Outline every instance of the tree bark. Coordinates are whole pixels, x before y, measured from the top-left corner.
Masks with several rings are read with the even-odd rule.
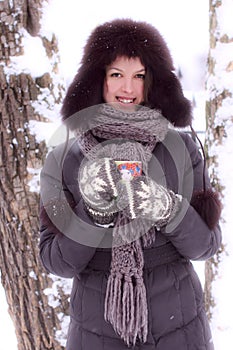
[[[62,338],[62,323],[65,319],[68,312],[68,296],[64,290],[63,280],[51,276],[46,273],[39,260],[38,247],[39,232],[38,227],[39,197],[38,192],[38,179],[47,151],[45,141],[39,142],[30,131],[30,121],[45,122],[49,121],[35,107],[39,97],[46,91],[50,94],[50,101],[42,101],[48,108],[55,104],[59,104],[62,96],[62,86],[55,85],[53,78],[57,72],[57,44],[54,36],[50,40],[40,35],[40,20],[43,1],[39,0],[0,1],[0,17],[1,21],[0,44],[0,138],[1,145],[0,164],[0,195],[1,207],[0,236],[0,262],[2,281],[9,307],[9,312],[14,323],[19,350],[64,349],[64,342]],[[24,45],[23,40],[25,33],[40,39],[51,62],[51,70],[38,77],[34,77],[29,73],[20,70],[12,62],[14,57],[21,57],[24,53]],[[50,294],[53,288],[54,295],[53,300]],[[40,64],[40,56],[35,64]],[[57,303],[52,307],[52,301]]]
[[[206,86],[209,98],[206,104],[207,126],[207,133],[206,146],[208,153],[208,167],[213,186],[221,193],[223,207],[223,211],[221,223],[223,234],[223,243],[218,253],[206,263],[205,271],[206,277],[205,292],[207,313],[211,321],[214,337],[220,339],[217,333],[224,331],[221,314],[226,315],[225,310],[220,306],[223,301],[220,297],[227,293],[221,290],[221,285],[226,288],[226,280],[232,278],[224,274],[223,265],[228,258],[230,251],[232,236],[228,236],[229,226],[229,216],[227,210],[228,206],[233,204],[230,197],[232,182],[230,186],[227,180],[227,175],[230,179],[231,173],[230,168],[233,154],[230,136],[233,124],[233,116],[232,112],[233,98],[232,89],[233,69],[232,50],[229,45],[232,46],[233,38],[228,35],[226,28],[227,13],[228,9],[226,0],[210,0],[210,47],[208,61],[208,77]],[[229,167],[229,173],[224,175],[224,171]],[[227,300],[229,308],[231,302]],[[222,344],[219,348],[225,348]],[[227,153],[229,158],[224,157]],[[219,294],[215,293],[217,289]]]

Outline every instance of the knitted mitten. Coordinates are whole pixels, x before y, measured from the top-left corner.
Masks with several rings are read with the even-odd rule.
[[[181,196],[177,195],[172,191],[167,189],[161,185],[158,184],[150,178],[142,176],[133,178],[131,181],[120,182],[118,186],[118,195],[117,204],[120,210],[123,210],[126,216],[132,219],[139,218],[139,217],[154,221],[156,227],[159,228],[167,224],[175,215],[179,209],[181,200]]]
[[[116,185],[120,179],[121,176],[114,161],[110,158],[102,158],[92,161],[87,161],[84,165],[80,167],[79,178],[79,186],[80,192],[84,200],[89,215],[93,218],[96,223],[103,224],[107,224],[113,221],[115,214],[118,210],[116,205],[117,189]]]

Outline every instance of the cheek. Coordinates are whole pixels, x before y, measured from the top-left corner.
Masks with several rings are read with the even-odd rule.
[[[144,97],[144,82],[140,84],[139,84],[137,88],[137,94],[139,98],[140,96],[141,103],[143,101]]]
[[[110,81],[105,80],[103,88],[103,97],[106,103],[107,102],[112,102],[113,98],[114,100],[116,89],[117,91],[117,85],[112,82],[108,82]]]

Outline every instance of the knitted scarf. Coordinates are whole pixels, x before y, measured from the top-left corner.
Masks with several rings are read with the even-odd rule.
[[[143,279],[143,271],[144,261],[142,248],[150,245],[155,238],[155,230],[152,223],[149,220],[139,219],[130,220],[124,216],[123,211],[118,211],[113,230],[113,241],[110,274],[108,279],[105,300],[105,310],[104,314],[105,320],[110,322],[114,329],[127,344],[135,344],[137,338],[142,342],[146,342],[148,331],[148,315],[146,291]],[[155,110],[151,110],[145,107],[139,107],[135,112],[129,112],[117,109],[110,105],[105,104],[98,107],[96,114],[85,123],[85,127],[76,130],[79,146],[86,157],[93,160],[104,157],[109,157],[115,160],[127,160],[132,161],[137,160],[142,162],[143,173],[148,176],[148,163],[151,158],[153,150],[157,142],[163,141],[166,135],[168,127],[168,121],[162,117],[159,111]],[[107,141],[101,143],[99,139]]]

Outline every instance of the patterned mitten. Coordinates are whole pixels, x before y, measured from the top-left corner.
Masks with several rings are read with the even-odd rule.
[[[87,161],[84,165],[80,167],[79,178],[79,184],[80,192],[84,200],[89,215],[93,218],[96,223],[103,224],[107,224],[113,221],[115,214],[118,210],[116,205],[117,189],[116,185],[120,179],[121,176],[114,161],[110,158],[102,158],[92,161]]]
[[[143,218],[154,221],[156,227],[159,228],[165,225],[174,217],[180,206],[181,196],[177,195],[172,191],[167,189],[161,185],[158,184],[150,178],[142,176],[134,178],[130,181],[121,182],[118,186],[118,197],[117,204],[120,210],[124,211],[125,215],[131,219],[139,218]]]

